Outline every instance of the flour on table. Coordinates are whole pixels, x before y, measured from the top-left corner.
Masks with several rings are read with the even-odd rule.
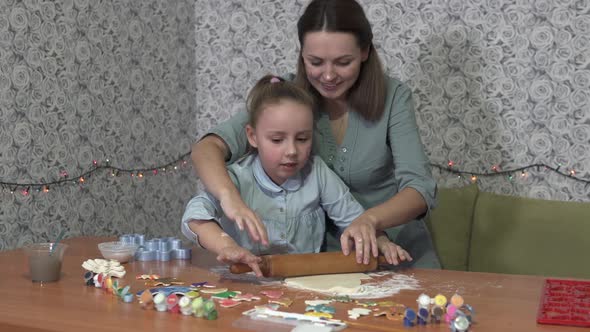
[[[285,279],[284,283],[288,287],[317,292],[334,296],[342,296],[346,295],[352,298],[380,298],[390,296],[396,294],[405,289],[418,289],[419,283],[415,278],[391,272],[377,274],[378,279],[374,279],[369,275],[361,273],[334,274],[289,278]],[[370,279],[372,280],[362,284],[362,280]]]

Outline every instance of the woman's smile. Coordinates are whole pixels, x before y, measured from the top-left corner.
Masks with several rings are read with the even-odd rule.
[[[338,84],[332,83],[321,83],[322,90],[323,89],[327,91],[333,91],[337,89],[338,88]]]

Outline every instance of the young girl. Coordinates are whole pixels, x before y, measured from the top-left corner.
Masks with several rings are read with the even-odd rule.
[[[261,218],[268,236],[268,245],[251,240],[239,225],[225,216],[218,200],[206,192],[193,198],[188,204],[182,220],[181,229],[185,236],[218,255],[218,260],[229,263],[241,262],[249,265],[258,276],[262,275],[258,264],[261,260],[257,256],[262,254],[319,252],[324,239],[325,227],[325,213],[342,232],[356,218],[365,211],[340,178],[317,156],[310,156],[314,126],[313,99],[307,92],[291,83],[274,76],[264,76],[255,86],[248,96],[249,121],[246,127],[246,134],[249,144],[255,151],[228,167],[228,173],[239,191],[242,198]],[[394,261],[390,256],[395,253],[397,262],[397,251],[389,252],[389,239],[382,234],[377,240],[390,262]],[[403,251],[398,260],[412,260],[408,253]]]

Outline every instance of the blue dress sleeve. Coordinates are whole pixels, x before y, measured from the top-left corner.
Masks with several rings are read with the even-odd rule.
[[[188,203],[181,221],[181,231],[186,238],[194,242],[200,246],[197,234],[190,229],[188,223],[192,220],[211,220],[217,222],[221,217],[221,209],[218,201],[211,195],[206,192],[204,192],[192,198]]]
[[[320,203],[323,209],[338,228],[340,234],[348,226],[351,222],[362,214],[364,210],[360,203],[355,199],[346,185],[325,163],[320,157],[315,156],[313,161],[317,176],[320,189]]]

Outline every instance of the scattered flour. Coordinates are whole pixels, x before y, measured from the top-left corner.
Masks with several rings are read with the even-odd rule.
[[[402,290],[414,290],[419,288],[419,282],[413,277],[392,272],[378,272],[380,273],[366,274],[359,273],[324,275],[305,277],[289,278],[285,279],[285,285],[288,287],[317,292],[333,296],[348,296],[354,299],[371,299],[387,297],[398,293]],[[372,280],[364,284],[360,282],[364,279]]]

